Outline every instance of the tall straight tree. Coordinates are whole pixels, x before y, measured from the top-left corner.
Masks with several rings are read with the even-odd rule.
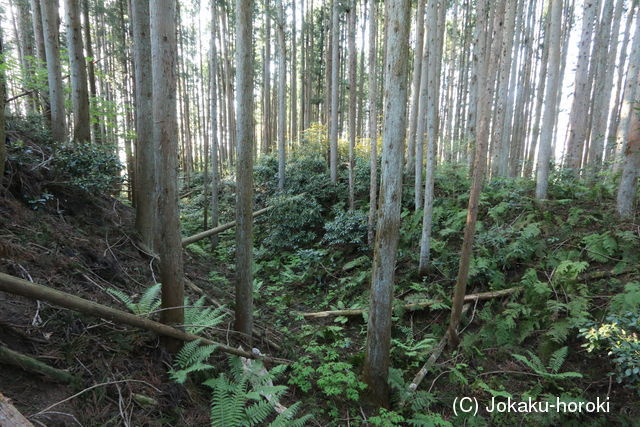
[[[369,20],[368,73],[369,71],[368,88],[368,92],[369,117],[368,130],[370,145],[370,184],[369,205],[368,228],[368,242],[371,247],[374,243],[377,206],[377,171],[378,167],[377,154],[377,72],[376,55],[377,33],[377,9],[376,0],[369,0],[370,4]]]
[[[286,86],[286,71],[285,40],[285,26],[284,9],[282,0],[276,0],[277,10],[277,28],[278,84],[278,105],[277,112],[278,116],[277,123],[278,153],[278,189],[283,191],[285,183],[285,173],[286,151],[285,139],[286,131],[285,125],[286,113],[286,96],[285,92]]]
[[[153,108],[152,99],[153,95],[151,57],[149,0],[131,0],[133,44],[133,55],[135,75],[135,98],[136,114],[135,118],[136,138],[136,178],[135,182],[137,186],[136,212],[135,225],[143,241],[150,249],[155,249],[157,215],[157,175],[156,154],[159,147],[154,144],[158,141],[154,139]]]
[[[556,103],[559,85],[560,85],[559,79],[561,55],[560,55],[562,27],[562,0],[551,0],[551,23],[549,60],[548,83],[546,87],[544,113],[540,138],[540,145],[538,154],[536,180],[536,199],[541,200],[547,198],[548,180],[551,157],[551,152],[553,132],[556,121]]]
[[[348,15],[348,64],[349,98],[349,169],[348,197],[349,203],[349,209],[353,210],[355,206],[355,193],[354,189],[355,183],[355,177],[354,173],[355,161],[354,157],[356,136],[356,109],[357,105],[356,98],[357,94],[356,69],[356,45],[355,41],[356,23],[357,16],[356,9],[356,0],[351,0],[351,3]]]
[[[338,105],[339,71],[340,67],[338,62],[339,58],[339,0],[333,0],[331,26],[331,84],[330,101],[331,105],[330,110],[330,131],[329,135],[330,151],[330,175],[332,184],[337,182],[338,159]]]
[[[5,69],[5,61],[2,29],[0,25],[0,187],[1,189],[5,168],[5,164],[7,157],[6,141],[5,116],[4,112],[5,110],[6,86]],[[2,17],[0,14],[0,24],[2,23]]]
[[[421,275],[426,274],[429,260],[432,225],[436,157],[439,128],[439,84],[444,30],[444,26],[438,25],[439,17],[446,12],[446,5],[443,1],[435,0],[430,0],[427,11],[428,41],[430,48],[427,75],[428,84],[427,95],[427,142],[426,167],[422,229],[420,247],[419,266],[418,270]]]
[[[176,12],[176,0],[150,0],[150,26],[153,99],[153,121],[154,125],[153,138],[159,150],[158,162],[159,180],[159,194],[158,213],[160,218],[159,229],[160,280],[162,284],[162,301],[161,322],[171,325],[180,325],[184,323],[184,310],[183,306],[184,292],[183,264],[177,188],[178,144],[176,106],[177,67]],[[182,344],[173,338],[165,338],[164,345],[169,351],[176,352]]]
[[[409,29],[406,23],[409,17],[410,5],[409,0],[389,0],[385,1],[387,27],[386,34],[387,40],[384,89],[385,93],[380,211],[379,212],[372,270],[369,312],[367,332],[366,355],[364,366],[364,379],[367,384],[371,400],[374,405],[388,407],[390,403],[389,396],[388,373],[390,362],[391,319],[396,253],[399,237],[404,147],[406,125],[407,80],[409,37]]]
[[[217,76],[218,64],[216,40],[214,28],[218,20],[217,13],[217,4],[216,0],[211,0],[212,22],[210,41],[210,58],[209,73],[210,95],[210,136],[211,140],[210,147],[211,153],[210,157],[211,169],[211,227],[217,227],[219,220],[219,164],[218,147],[219,143],[218,136],[218,99]],[[211,244],[214,249],[217,246],[218,240],[218,234],[212,236]]]
[[[455,347],[459,344],[458,331],[467,284],[475,234],[480,194],[484,177],[487,159],[487,148],[489,136],[491,108],[493,101],[494,78],[500,53],[500,35],[502,31],[505,2],[511,0],[500,0],[495,9],[493,23],[488,17],[488,0],[478,0],[477,5],[477,24],[481,30],[476,33],[478,46],[478,55],[474,57],[478,88],[476,145],[472,171],[472,179],[458,273],[452,301],[451,315],[447,333],[450,345]],[[490,33],[491,24],[494,30]]]
[[[425,0],[418,0],[416,16],[415,34],[416,40],[415,45],[411,92],[411,108],[409,118],[409,126],[406,169],[408,178],[414,176],[415,160],[415,148],[416,130],[418,118],[418,107],[420,91],[420,84],[422,65],[422,60],[425,30],[424,21]]]
[[[65,141],[67,132],[64,106],[64,89],[62,80],[60,60],[59,35],[58,23],[59,21],[59,9],[58,0],[40,0],[40,5],[44,38],[44,45],[46,54],[47,72],[51,118],[51,129],[53,138],[58,141]]]
[[[252,222],[253,200],[253,146],[254,142],[253,103],[253,37],[252,33],[253,17],[253,0],[236,0],[236,77],[236,100],[237,116],[236,127],[237,155],[236,174],[237,180],[236,203],[236,290],[235,327],[237,331],[243,333],[250,345],[252,336],[253,322],[253,290],[252,269],[253,233]]]
[[[600,6],[600,0],[585,0],[583,7],[582,26],[575,77],[575,86],[569,122],[569,130],[565,160],[565,167],[572,169],[580,169],[585,140],[587,139],[587,116],[592,83],[589,77],[591,42],[592,44],[594,23],[598,15]]]
[[[65,16],[67,43],[71,73],[72,100],[74,124],[74,140],[82,142],[89,142],[91,137],[90,132],[89,98],[88,94],[86,64],[84,55],[79,0],[65,0]]]
[[[616,165],[620,164],[626,148],[630,120],[633,113],[633,107],[637,94],[638,79],[640,76],[640,19],[636,19],[636,26],[632,44],[632,48],[629,60],[627,74],[619,116],[619,122],[616,135],[616,139],[620,142],[620,151],[617,157]],[[614,170],[619,170],[620,166],[614,167]]]
[[[631,217],[634,211],[633,207],[635,196],[637,191],[638,171],[640,168],[640,116],[636,110],[634,110],[630,119],[628,137],[620,182],[617,197],[617,212],[622,217]]]
[[[87,65],[87,71],[89,87],[90,102],[96,102],[97,94],[97,90],[95,72],[95,61],[92,43],[91,30],[91,25],[89,17],[89,0],[83,0],[82,3],[83,22],[84,38],[84,44],[88,58]],[[101,141],[100,132],[100,124],[98,119],[92,120],[93,134],[93,139],[96,143]]]

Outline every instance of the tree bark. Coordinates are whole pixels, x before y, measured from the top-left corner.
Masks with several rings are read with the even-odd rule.
[[[416,33],[416,39],[413,68],[411,90],[411,107],[409,119],[409,126],[406,169],[408,178],[415,176],[415,158],[416,132],[418,117],[418,111],[420,95],[420,88],[423,52],[425,32],[424,18],[425,6],[425,0],[418,0],[415,29]]]
[[[338,79],[339,69],[339,0],[333,0],[332,10],[331,31],[331,90],[330,127],[329,141],[330,145],[330,154],[329,158],[331,183],[337,183],[338,155],[338,97],[339,83]]]
[[[251,332],[253,328],[253,277],[252,273],[253,263],[253,231],[252,222],[253,200],[253,146],[254,142],[253,103],[253,37],[252,33],[253,19],[253,0],[236,0],[236,68],[237,72],[236,95],[237,120],[236,129],[236,139],[238,143],[238,156],[236,168],[237,183],[236,202],[236,286],[235,329],[247,336],[251,346]]]
[[[131,0],[133,36],[133,56],[135,73],[136,139],[136,172],[137,196],[135,224],[143,242],[152,250],[156,250],[157,200],[157,184],[158,180],[156,154],[158,147],[153,136],[154,124],[152,120],[153,116],[153,109],[152,98],[153,94],[151,60],[150,23],[149,4],[148,0]]]
[[[631,117],[629,125],[629,130],[623,167],[617,197],[617,212],[622,217],[629,217],[633,215],[634,211],[633,207],[637,187],[638,175],[638,171],[640,168],[640,116],[636,110],[631,112]]]
[[[352,0],[348,14],[348,70],[349,92],[349,150],[348,189],[349,210],[355,209],[355,177],[354,173],[355,161],[356,125],[357,101],[356,103],[357,89],[356,61],[357,61],[355,41],[356,23],[357,17],[356,8],[357,0]]]
[[[154,140],[159,149],[158,165],[159,175],[159,217],[163,219],[159,223],[159,232],[161,244],[159,248],[160,262],[160,280],[162,284],[162,303],[161,322],[168,325],[179,325],[184,323],[184,301],[183,264],[177,189],[177,164],[178,154],[176,104],[176,54],[177,50],[176,29],[176,1],[150,0],[150,23],[152,63]],[[173,339],[166,339],[164,344],[170,352],[177,352],[181,345],[180,341]]]
[[[536,181],[536,199],[542,200],[547,198],[548,182],[549,172],[552,153],[551,151],[553,132],[556,120],[556,102],[559,84],[560,84],[558,76],[560,69],[560,54],[562,26],[562,0],[551,0],[551,24],[549,42],[550,46],[549,57],[548,83],[546,87],[545,100],[545,106],[541,132],[540,137],[540,144],[538,154]]]
[[[278,120],[277,124],[278,152],[278,190],[284,190],[285,182],[286,152],[286,144],[285,140],[286,132],[285,122],[286,114],[286,93],[285,95],[286,85],[285,26],[284,8],[281,0],[276,0],[277,6],[277,13],[278,17],[277,22],[278,54]]]
[[[209,74],[210,96],[210,148],[211,152],[210,156],[211,170],[211,200],[210,204],[211,210],[211,224],[215,229],[219,224],[219,157],[218,152],[219,148],[218,131],[218,103],[217,98],[218,94],[217,81],[218,57],[215,33],[213,29],[218,20],[217,13],[217,1],[211,0],[212,20],[212,24],[210,40],[210,57]],[[216,248],[218,241],[218,237],[215,233],[211,239],[212,248]]]
[[[373,404],[377,406],[390,407],[388,373],[390,361],[389,356],[391,333],[391,314],[397,245],[399,239],[404,143],[406,128],[407,76],[408,41],[409,29],[406,23],[409,17],[410,6],[408,0],[390,0],[385,3],[387,28],[387,49],[385,63],[385,97],[383,143],[382,178],[380,214],[378,220],[372,272],[372,279],[369,315],[367,331],[366,356],[364,366],[364,379],[368,386],[369,396]]]
[[[370,0],[369,33],[368,69],[369,75],[368,85],[369,95],[368,103],[369,107],[369,118],[368,129],[370,149],[370,177],[369,200],[368,231],[368,242],[370,246],[374,245],[377,208],[377,194],[378,190],[377,179],[378,160],[377,149],[377,74],[376,53],[377,31],[377,9],[376,0]]]
[[[58,23],[59,19],[58,4],[58,0],[40,0],[45,49],[46,55],[47,71],[51,117],[51,129],[53,138],[57,141],[65,141],[67,132],[66,125],[66,119],[64,107],[64,91],[61,73]]]
[[[87,83],[86,63],[84,55],[80,15],[80,6],[78,0],[65,0],[65,18],[67,42],[67,46],[69,54],[70,68],[70,76],[72,91],[71,97],[73,109],[74,127],[74,139],[79,142],[89,142],[91,137],[90,132],[89,101]]]

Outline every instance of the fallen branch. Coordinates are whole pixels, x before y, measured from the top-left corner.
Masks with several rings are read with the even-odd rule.
[[[343,310],[322,311],[318,312],[300,313],[304,318],[323,318],[337,316],[358,316],[364,314],[368,309],[345,309]],[[486,300],[509,295],[521,289],[521,287],[519,286],[501,290],[466,295],[463,302],[469,302]],[[426,300],[406,304],[402,307],[406,310],[411,311],[419,310],[430,307],[435,303],[440,303],[443,301],[431,300]]]
[[[448,341],[449,331],[447,330],[437,346],[431,350],[431,355],[415,376],[413,380],[407,388],[408,394],[415,392],[420,383],[421,383],[442,353]],[[464,304],[462,311],[462,316],[468,311],[472,304]],[[409,396],[408,395],[404,397],[401,403],[401,407],[403,406]]]
[[[236,226],[236,221],[233,221],[213,228],[182,239],[182,245],[183,247],[191,244],[203,239],[225,231]],[[261,209],[252,213],[254,218],[267,212],[275,206],[268,206],[268,207]]]
[[[0,394],[0,425],[10,427],[25,427],[34,426],[11,404],[10,400],[1,393]]]
[[[42,374],[62,383],[68,383],[75,384],[79,383],[79,379],[68,372],[54,368],[34,358],[15,351],[0,345],[0,362],[18,367],[26,371]]]
[[[0,291],[11,293],[35,300],[42,300],[69,309],[92,316],[101,318],[151,331],[161,335],[178,339],[186,342],[200,340],[205,344],[214,345],[220,350],[227,353],[248,358],[259,358],[278,363],[286,361],[279,359],[261,356],[213,341],[209,339],[182,331],[171,326],[160,323],[78,297],[61,291],[38,285],[0,272]]]

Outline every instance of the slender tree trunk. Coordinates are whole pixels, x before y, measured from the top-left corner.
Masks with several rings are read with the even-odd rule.
[[[156,156],[159,146],[155,145],[158,141],[154,137],[153,107],[152,100],[153,95],[151,62],[150,21],[149,2],[145,0],[131,0],[133,36],[133,55],[135,75],[136,138],[136,173],[137,181],[136,228],[145,244],[152,249],[156,249],[157,199],[157,165]]]
[[[492,170],[497,176],[506,177],[508,169],[509,139],[503,137],[508,105],[509,81],[512,62],[512,48],[515,35],[514,31],[517,5],[518,0],[512,0],[507,2],[505,18],[505,28],[503,32],[502,43],[497,99],[497,107],[494,118],[494,129],[492,139],[496,149],[492,149],[493,155],[493,161]]]
[[[635,196],[637,191],[638,171],[640,168],[640,116],[637,111],[632,111],[629,126],[628,138],[622,171],[617,198],[617,212],[622,217],[629,217],[633,215],[634,211],[633,207]]]
[[[159,247],[160,263],[160,280],[162,284],[162,301],[161,322],[170,325],[180,325],[184,323],[184,312],[183,303],[184,297],[183,266],[177,184],[177,162],[178,156],[176,102],[176,68],[177,52],[176,29],[176,1],[150,0],[150,23],[153,100],[154,141],[159,150],[158,162],[159,178],[159,216],[163,219],[159,223],[159,235],[162,243]],[[164,344],[170,352],[175,352],[181,347],[181,343],[174,339],[165,338]]]
[[[562,12],[563,0],[551,0],[551,25],[549,41],[550,41],[548,83],[546,88],[544,113],[540,138],[540,146],[538,154],[536,182],[536,199],[542,200],[547,198],[549,170],[552,155],[551,151],[553,131],[556,120],[556,99],[560,82],[558,76],[560,69],[560,56],[562,25]]]
[[[457,278],[454,292],[450,322],[448,329],[450,346],[456,347],[459,342],[458,331],[467,284],[477,219],[479,199],[487,161],[487,150],[491,112],[491,107],[493,103],[493,91],[495,84],[493,80],[499,59],[500,49],[499,36],[502,30],[505,0],[501,0],[495,11],[495,19],[487,21],[487,14],[488,0],[479,0],[477,4],[477,23],[483,30],[479,33],[478,62],[476,67],[478,87],[477,128],[475,154],[472,173],[472,181],[468,205],[468,210]],[[493,23],[493,38],[490,33],[491,23]]]
[[[615,60],[617,53],[619,26],[624,0],[617,0],[614,10],[613,1],[606,3],[601,25],[601,32],[598,42],[598,67],[595,90],[593,96],[594,103],[592,115],[591,134],[591,140],[589,148],[588,161],[590,166],[589,175],[601,171],[604,153],[610,101],[614,74]]]
[[[296,11],[296,0],[291,1],[292,9],[292,25],[291,48],[291,54],[290,77],[291,81],[290,96],[291,124],[291,130],[290,137],[291,143],[299,141],[298,112],[297,108],[298,102],[297,77],[297,33],[296,18],[297,20]]]
[[[332,32],[331,41],[331,99],[330,141],[330,172],[331,182],[335,184],[337,182],[338,158],[338,100],[338,95],[339,83],[338,79],[339,69],[339,10],[339,0],[333,0],[332,13],[332,21],[331,28]]]
[[[219,225],[219,189],[218,140],[218,122],[217,81],[216,83],[218,65],[217,50],[215,33],[213,29],[218,20],[217,13],[217,0],[211,0],[212,20],[212,24],[210,46],[210,62],[209,71],[210,93],[210,121],[211,125],[210,134],[211,141],[210,146],[211,153],[210,157],[211,165],[211,227],[214,228]],[[211,239],[212,248],[216,248],[218,243],[218,235],[214,234]]]
[[[368,85],[369,97],[368,101],[369,109],[369,117],[368,130],[370,145],[370,182],[368,228],[368,242],[371,247],[374,243],[376,222],[377,204],[377,194],[378,190],[377,181],[377,120],[377,66],[376,62],[377,28],[377,9],[376,0],[370,0],[369,33],[368,69],[369,75]]]
[[[285,140],[286,130],[285,126],[286,110],[285,98],[286,80],[285,34],[285,29],[284,8],[282,4],[282,0],[276,0],[278,17],[277,24],[278,50],[278,121],[277,125],[278,151],[278,188],[280,191],[284,190],[285,180],[286,152],[286,145]]]
[[[409,17],[410,6],[408,0],[388,0],[386,4],[387,40],[387,51],[385,65],[385,95],[381,199],[380,215],[378,220],[372,272],[372,280],[367,333],[366,354],[364,366],[364,379],[367,384],[371,401],[377,406],[389,407],[390,402],[389,397],[388,372],[390,363],[389,355],[391,336],[391,314],[397,246],[399,235],[402,189],[402,178],[406,121],[408,40],[409,30],[406,24]]]
[[[270,153],[272,142],[271,128],[270,124],[272,119],[271,116],[271,34],[271,19],[268,12],[269,4],[269,0],[264,0],[265,14],[265,31],[263,69],[263,106],[262,110],[263,114],[262,121],[263,119],[262,152],[263,154]]]
[[[416,132],[418,117],[418,111],[420,95],[420,88],[423,52],[425,32],[424,18],[425,4],[425,0],[418,0],[416,16],[416,39],[411,88],[411,107],[409,119],[409,126],[406,169],[408,177],[412,177],[416,174],[414,169],[416,165],[415,158]]]
[[[623,99],[624,83],[624,79],[626,68],[628,46],[631,36],[632,26],[635,14],[636,7],[631,7],[627,12],[627,17],[622,45],[621,44],[620,54],[618,62],[618,66],[616,88],[616,92],[614,96],[614,104],[611,109],[609,125],[607,136],[612,150],[606,152],[609,157],[605,158],[605,162],[612,162],[614,174],[619,170],[618,154],[620,151],[620,146],[618,143],[617,134],[620,121],[620,113]]]
[[[428,45],[433,47],[429,54],[427,105],[427,140],[426,169],[424,195],[423,216],[420,246],[419,266],[418,271],[421,276],[426,274],[429,262],[432,224],[435,173],[437,146],[439,135],[439,89],[440,67],[442,60],[442,51],[444,31],[444,25],[437,25],[439,19],[446,11],[446,6],[444,2],[437,0],[430,0],[427,12],[428,40]]]
[[[429,43],[423,43],[423,49],[420,76],[420,91],[418,99],[417,127],[416,128],[414,148],[415,155],[414,178],[414,205],[416,212],[422,205],[422,178],[425,131],[427,119],[428,87],[429,83],[428,79],[429,61],[430,47]],[[431,2],[436,0],[428,0]],[[431,33],[433,30],[429,30]]]
[[[0,187],[1,189],[4,176],[6,159],[7,159],[5,117],[6,82],[5,69],[6,62],[5,60],[3,38],[3,33],[1,25],[0,25]],[[2,20],[0,15],[0,24],[1,24]]]
[[[352,0],[348,14],[348,68],[349,90],[349,172],[348,195],[349,205],[349,209],[353,210],[355,206],[355,177],[354,173],[355,161],[356,123],[357,101],[356,103],[357,89],[356,60],[357,62],[355,37],[357,16],[356,9],[357,0]]]
[[[87,83],[86,64],[84,55],[80,15],[80,6],[78,0],[65,0],[65,17],[67,41],[67,46],[69,55],[71,75],[72,99],[74,123],[74,140],[81,142],[89,142],[91,138],[90,131],[89,101]]]
[[[634,113],[633,109],[638,93],[638,79],[640,76],[640,19],[636,18],[636,25],[629,62],[622,103],[619,116],[619,123],[616,136],[617,140],[621,141],[621,149],[618,155],[620,157],[615,164],[622,164],[623,159],[621,158],[626,151],[626,146],[628,139],[630,119]],[[618,170],[619,167],[614,170]]]
[[[87,56],[87,71],[89,87],[90,101],[90,105],[96,102],[97,96],[97,92],[95,72],[95,66],[96,58],[94,58],[94,54],[92,42],[90,17],[89,10],[89,0],[83,0],[82,10],[84,23],[84,34],[85,48]],[[97,143],[101,142],[99,119],[98,117],[94,117],[92,121],[93,133],[93,140]]]
[[[64,91],[61,73],[58,24],[59,19],[58,8],[58,0],[40,0],[42,20],[42,26],[45,34],[44,41],[46,57],[51,117],[51,128],[53,138],[58,141],[65,141],[67,132],[66,123],[66,118],[64,108]]]
[[[237,75],[236,94],[237,115],[236,138],[238,142],[238,155],[236,171],[237,182],[236,211],[236,288],[235,327],[237,331],[243,333],[250,346],[253,326],[253,282],[252,278],[253,258],[252,254],[253,246],[252,214],[253,210],[253,145],[254,141],[253,104],[253,36],[252,32],[253,20],[253,0],[236,0],[236,70]]]

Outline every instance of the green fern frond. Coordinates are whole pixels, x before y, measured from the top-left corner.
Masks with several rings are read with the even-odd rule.
[[[560,369],[564,363],[568,354],[568,347],[566,346],[557,350],[551,355],[548,366],[549,370],[553,373],[557,373]]]
[[[204,307],[204,296],[196,301],[193,305],[190,304],[188,299],[185,298],[185,330],[190,333],[197,334],[208,328],[214,327],[221,324],[227,314],[225,310],[225,306],[215,308],[213,307]]]
[[[109,288],[108,287],[107,292],[119,299],[131,312],[137,315],[143,315],[148,314],[158,309],[161,303],[159,296],[161,284],[157,283],[146,290],[142,295],[137,303],[132,299],[132,297],[117,289]]]

